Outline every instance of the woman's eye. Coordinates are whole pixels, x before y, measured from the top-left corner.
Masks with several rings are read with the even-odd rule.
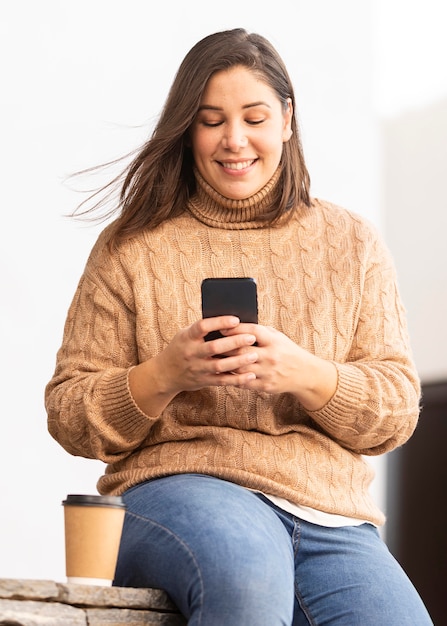
[[[202,123],[204,126],[209,127],[216,127],[222,124],[222,121],[217,121],[219,120],[213,121],[209,120],[203,120]]]
[[[257,125],[261,124],[266,120],[263,118],[261,119],[253,119],[247,120],[247,123],[250,125]]]

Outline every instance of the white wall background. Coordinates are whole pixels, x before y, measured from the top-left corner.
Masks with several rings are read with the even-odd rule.
[[[103,468],[102,463],[69,457],[47,434],[42,392],[52,374],[66,313],[86,259],[100,227],[81,225],[65,217],[81,197],[62,182],[69,173],[118,157],[141,144],[151,130],[181,58],[198,39],[214,31],[240,26],[266,35],[283,55],[295,84],[306,155],[315,193],[367,216],[383,229],[382,208],[386,205],[382,152],[384,143],[381,118],[392,119],[408,109],[447,96],[444,60],[447,56],[441,30],[442,0],[363,0],[286,0],[276,5],[269,0],[260,0],[255,4],[229,0],[220,8],[200,0],[157,3],[141,0],[40,0],[17,0],[2,7],[0,31],[1,84],[0,89],[0,157],[2,189],[1,245],[0,366],[2,409],[0,420],[0,577],[64,579],[62,500],[67,493],[95,493],[95,483]],[[419,360],[431,364],[417,319],[413,325]],[[380,503],[384,498],[384,464],[379,461],[375,491]],[[401,274],[406,275],[405,257],[400,256],[399,236],[389,240],[400,261]],[[446,375],[445,363],[437,363],[430,376]],[[408,288],[407,306],[411,320],[415,298]],[[445,282],[438,286],[438,299],[445,308]],[[409,236],[414,238],[417,225],[413,220]]]

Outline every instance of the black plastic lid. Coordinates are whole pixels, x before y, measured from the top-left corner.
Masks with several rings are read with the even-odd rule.
[[[66,499],[62,503],[62,505],[95,506],[99,506],[119,508],[127,508],[121,496],[112,496],[90,495],[83,495],[71,494],[66,496]]]

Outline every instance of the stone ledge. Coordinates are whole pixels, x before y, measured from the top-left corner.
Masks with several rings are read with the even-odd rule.
[[[68,584],[45,580],[9,579],[0,579],[0,626],[139,626],[144,625],[183,626],[187,623],[164,591],[155,589],[144,589]]]

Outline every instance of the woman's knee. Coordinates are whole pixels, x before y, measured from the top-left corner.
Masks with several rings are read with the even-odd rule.
[[[232,484],[206,477],[173,477],[143,490],[133,490],[126,499],[129,509],[123,533],[122,547],[118,563],[116,584],[135,584],[161,587],[167,590],[188,618],[203,611],[207,620],[203,623],[223,624],[227,623],[290,624],[293,610],[294,578],[294,560],[291,540],[285,528],[271,509],[253,494]]]

